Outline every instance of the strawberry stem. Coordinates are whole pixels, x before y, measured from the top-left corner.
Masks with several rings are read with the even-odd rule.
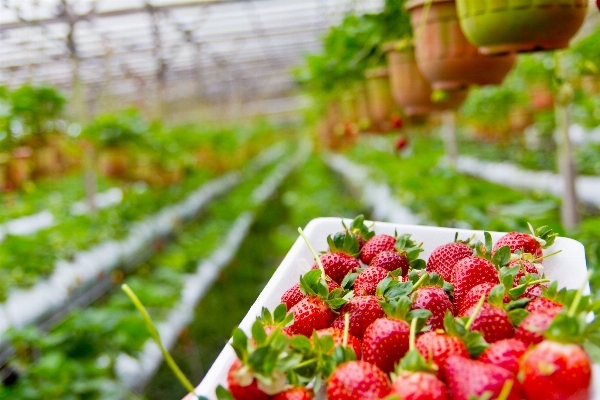
[[[317,362],[317,359],[310,359],[296,365],[291,368],[292,370],[296,370],[302,368],[306,366],[314,363]]]
[[[513,289],[527,286],[531,286],[537,284],[551,282],[551,280],[547,279],[538,279],[540,280],[535,280],[530,282],[519,285],[514,287]]]
[[[348,344],[349,332],[349,321],[350,317],[349,313],[346,313],[344,316],[344,324],[343,343],[343,347],[346,348],[347,348]]]
[[[420,287],[427,278],[429,278],[429,275],[425,273],[419,278],[419,279],[413,286],[413,291],[414,291]]]
[[[588,280],[586,280],[582,286],[577,292],[573,301],[567,313],[568,318],[569,317],[574,317],[580,302],[581,302],[583,291],[588,284]],[[588,274],[588,278],[591,274],[591,270]]]
[[[477,304],[477,305],[474,311],[465,325],[465,331],[469,331],[476,318],[481,310],[486,298],[485,294],[481,296],[481,297]]]
[[[322,273],[322,279],[325,279],[326,274],[324,268],[319,256],[304,233],[302,229],[299,226],[298,231],[299,233],[306,243],[314,258],[318,266]]]
[[[411,351],[415,349],[416,337],[416,331],[418,320],[418,318],[414,318],[411,322],[410,330],[409,343],[409,350]]]
[[[544,259],[555,255],[561,252],[562,252],[562,250],[558,250],[558,251],[551,253],[547,255],[541,256],[543,257],[536,258],[531,261],[532,262],[534,263]]]
[[[187,391],[197,397],[194,392],[195,388],[194,387],[179,368],[165,347],[156,328],[153,323],[147,311],[139,299],[133,291],[126,283],[121,286],[122,289],[133,303],[137,310],[141,313],[143,318],[152,337],[159,347],[166,362],[169,367],[183,386],[184,386]]]
[[[513,386],[514,382],[511,378],[505,382],[499,395],[496,399],[497,400],[507,400],[509,396]]]

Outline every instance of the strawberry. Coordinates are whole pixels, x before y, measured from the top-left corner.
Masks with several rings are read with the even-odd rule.
[[[396,244],[396,238],[392,236],[384,234],[380,234],[374,236],[366,242],[362,249],[360,256],[361,261],[365,264],[369,265],[374,257],[379,253],[383,251],[394,251]]]
[[[321,277],[322,273],[321,270],[311,270],[306,275],[300,278],[300,286],[307,296],[292,307],[289,311],[293,316],[293,323],[289,326],[289,330],[294,334],[300,334],[306,336],[311,336],[313,331],[329,327],[330,323],[334,316],[333,310],[343,305],[346,301],[341,298],[343,291],[342,289],[336,289],[330,292]]]
[[[305,293],[303,293],[300,287],[299,283],[293,286],[284,293],[281,298],[281,303],[285,303],[289,311],[292,307],[303,299],[307,297]],[[326,279],[327,287],[330,292],[341,287],[338,283],[330,279]]]
[[[362,361],[349,361],[339,366],[330,377],[328,381],[326,393],[328,399],[343,400],[371,400],[380,399],[388,395],[390,391],[390,384],[387,375],[377,367],[369,363]]]
[[[235,400],[267,400],[272,398],[272,396],[265,393],[260,389],[258,387],[258,380],[245,370],[241,360],[236,359],[229,369],[227,377],[227,382],[228,388]]]
[[[432,314],[427,320],[426,325],[433,329],[439,329],[443,327],[443,322],[446,311],[452,312],[453,307],[448,296],[442,287],[434,285],[417,288],[416,290],[412,295],[412,310],[421,309],[429,310]]]
[[[503,397],[507,400],[522,400],[523,396],[521,386],[515,375],[501,367],[458,356],[451,356],[446,360],[445,369],[446,378],[451,394],[453,400],[471,400],[487,393],[487,399],[495,399],[499,397],[502,392],[508,392],[508,396]]]
[[[410,349],[400,362],[396,371],[391,388],[391,395],[398,395],[401,399],[408,400],[449,400],[447,388],[436,376],[437,368],[432,364],[428,364],[416,348],[416,331],[418,330],[419,318],[415,318],[411,321],[410,336]]]
[[[417,245],[414,241],[410,239],[411,234],[404,234],[400,236],[393,237],[385,234],[375,236],[368,241],[363,248],[360,256],[363,263],[370,265],[378,254],[385,251],[396,252],[401,256],[399,257],[389,254],[379,259],[375,265],[383,267],[391,271],[401,268],[404,276],[407,272],[409,267],[416,269],[423,269],[425,266],[425,260],[418,259],[418,255],[423,251],[421,244]]]
[[[342,346],[343,344],[344,331],[339,329],[330,327],[316,331],[317,336],[320,338],[326,335],[332,336],[335,346]],[[349,333],[347,344],[353,349],[357,359],[361,360],[362,356],[362,345],[361,341],[357,338],[350,334]]]
[[[375,266],[371,266],[360,272],[360,274],[356,278],[354,284],[354,290],[355,296],[375,295],[376,291],[377,285],[384,279],[388,276],[388,270],[380,267]]]
[[[439,275],[442,276],[445,281],[452,282],[453,272],[455,264],[462,259],[473,255],[474,251],[468,244],[469,241],[457,241],[458,234],[456,233],[455,242],[443,245],[438,247],[432,252],[427,261],[426,270],[428,272],[435,272]]]
[[[528,346],[542,342],[544,333],[551,324],[555,316],[548,313],[538,312],[534,312],[525,317],[521,323],[517,328],[515,333],[514,338],[520,340]]]
[[[357,237],[359,245],[359,250],[361,250],[366,242],[367,241],[372,238],[375,234],[370,228],[365,225],[364,220],[364,216],[359,214],[352,222],[349,228],[342,222],[344,228],[344,232],[349,232],[353,233]]]
[[[410,327],[408,323],[402,320],[384,317],[376,320],[366,328],[363,339],[363,357],[364,361],[374,364],[386,373],[390,372],[394,369],[394,365],[405,355],[409,348],[409,339]]]
[[[334,319],[331,325],[333,328],[344,329],[344,316],[347,312],[350,316],[349,333],[361,340],[367,327],[375,320],[384,316],[384,311],[382,307],[379,303],[379,299],[375,296],[370,295],[366,296],[358,296],[351,299],[339,309],[339,313]]]
[[[416,343],[416,348],[425,359],[435,364],[438,369],[442,372],[447,358],[453,355],[455,355],[467,358],[470,356],[465,344],[457,337],[448,335],[443,330],[437,330],[435,331],[427,332],[417,338]]]
[[[509,246],[511,254],[519,251],[521,254],[526,253],[531,254],[535,259],[543,257],[543,249],[550,247],[554,243],[555,239],[558,234],[553,232],[549,227],[544,226],[534,230],[532,226],[528,224],[531,234],[518,232],[510,232],[500,238],[496,243],[493,249],[493,252],[504,246]]]
[[[527,304],[525,308],[528,312],[533,313],[546,313],[551,315],[555,315],[559,313],[564,307],[564,306],[550,299],[542,297],[538,297]]]
[[[520,374],[522,375],[523,387],[528,399],[561,400],[566,399],[573,400],[589,400],[589,389],[591,381],[591,361],[585,352],[579,345],[553,342],[549,340],[544,340],[525,354],[521,360]]]
[[[490,261],[484,258],[469,256],[457,262],[452,280],[454,287],[454,303],[456,308],[460,309],[465,298],[470,290],[474,287],[483,283],[490,283],[494,284],[499,284],[498,271]]]
[[[503,339],[492,344],[479,356],[478,360],[485,363],[496,365],[503,368],[516,375],[519,371],[519,360],[523,354],[528,350],[524,343],[516,339]]]
[[[474,319],[471,328],[474,331],[481,332],[486,342],[493,343],[503,339],[513,338],[515,332],[514,328],[509,318],[508,314],[503,308],[486,303],[483,303],[481,309]],[[465,314],[460,316],[472,316],[477,310],[477,304],[467,310]]]
[[[275,330],[279,328],[284,335],[291,337],[292,333],[287,326],[293,321],[293,315],[287,313],[287,307],[285,304],[281,304],[275,308],[272,314],[267,308],[263,307],[262,310],[261,315],[258,319],[263,325],[264,330],[266,335],[268,336]],[[254,342],[255,346],[257,344]]]
[[[477,304],[482,295],[487,298],[492,289],[497,285],[491,282],[486,282],[481,284],[474,286],[467,294],[460,305],[458,307],[456,315],[468,315],[468,310],[472,307]],[[510,299],[506,294],[503,300],[506,304],[510,302]]]
[[[274,396],[272,400],[310,400],[314,398],[314,394],[313,391],[304,387],[297,387],[295,388],[289,389]]]
[[[409,260],[404,256],[400,254],[395,250],[385,250],[387,251],[382,251],[375,255],[368,267],[373,267],[382,268],[388,271],[393,271],[398,269],[402,269],[401,275],[406,275],[410,266]]]
[[[357,258],[359,251],[358,238],[353,233],[337,233],[332,237],[328,236],[327,240],[329,247],[329,252],[324,254],[319,257],[326,275],[339,284],[348,273],[356,271],[361,266]],[[311,269],[320,269],[318,263],[315,263]]]

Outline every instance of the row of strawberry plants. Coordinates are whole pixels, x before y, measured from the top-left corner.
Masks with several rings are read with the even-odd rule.
[[[194,321],[179,339],[172,351],[174,359],[193,384],[199,383],[230,337],[233,329],[242,319],[256,299],[275,270],[298,237],[296,227],[305,226],[314,218],[326,216],[337,216],[350,217],[367,211],[338,178],[317,155],[311,155],[305,164],[290,176],[274,197],[264,208],[269,211],[260,213],[241,247],[235,260],[223,270],[221,276],[206,294],[196,309]],[[146,388],[145,396],[152,400],[183,398],[187,393],[164,363]],[[223,209],[218,218],[225,218],[227,210]]]
[[[472,177],[462,175],[456,171],[443,166],[440,162],[443,152],[441,142],[432,137],[414,140],[414,155],[407,157],[399,157],[391,152],[386,152],[369,145],[369,140],[362,141],[364,145],[353,148],[347,155],[352,160],[371,169],[371,179],[386,182],[395,192],[398,199],[425,222],[434,225],[462,228],[485,229],[500,231],[527,231],[527,221],[531,222],[534,226],[548,225],[564,236],[569,236],[581,241],[586,246],[588,265],[592,270],[597,268],[600,258],[600,244],[597,239],[597,235],[600,231],[600,220],[594,210],[588,210],[583,221],[577,229],[567,232],[559,223],[559,200],[550,195],[533,190],[527,192],[519,191]],[[388,143],[388,148],[393,148],[391,139]],[[595,278],[591,282],[596,285]]]
[[[149,336],[134,308],[120,291],[115,290],[97,304],[82,311],[72,313],[46,335],[33,327],[11,333],[11,340],[17,350],[16,357],[10,364],[20,376],[13,385],[5,385],[0,393],[0,398],[89,398],[96,399],[137,398],[119,381],[114,369],[117,358],[123,353],[138,356]],[[239,216],[248,211],[256,212],[262,202],[256,188],[266,185],[264,181],[275,175],[279,175],[283,162],[270,165],[251,174],[222,201],[212,203],[201,219],[183,228],[177,235],[178,240],[167,245],[164,251],[138,266],[134,273],[125,280],[149,308],[153,317],[158,321],[165,320],[180,300],[185,281],[196,268],[198,261],[209,256],[212,249],[216,248]]]

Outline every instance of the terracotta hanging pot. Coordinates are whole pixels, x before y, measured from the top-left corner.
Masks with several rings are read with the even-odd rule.
[[[449,97],[446,101],[438,103],[434,103],[431,98],[432,94],[432,88],[430,83],[421,73],[417,65],[413,47],[404,47],[400,49],[399,42],[385,44],[383,48],[387,56],[390,79],[393,97],[395,101],[403,110],[407,116],[420,116],[427,115],[435,111],[439,111],[458,108],[466,98],[468,91],[464,90],[449,92]]]
[[[513,52],[524,52],[540,50],[548,50],[568,47],[570,39],[575,35],[583,23],[587,10],[588,0],[456,0],[458,14],[463,32],[469,41],[478,47],[482,54],[497,54]]]
[[[389,76],[387,67],[380,67],[365,70],[367,96],[369,107],[369,111],[372,123],[371,130],[374,132],[388,132],[392,128],[390,119],[394,108],[394,100],[391,92]]]
[[[422,73],[431,83],[434,89],[455,90],[472,85],[500,85],[517,60],[515,55],[486,56],[480,54],[477,48],[468,41],[462,32],[456,12],[456,5],[454,0],[412,0],[407,3],[406,7],[410,12],[413,29],[418,36],[415,40],[415,49],[418,67]]]
[[[15,149],[12,154],[12,157],[7,166],[6,175],[7,181],[12,188],[17,188],[30,179],[30,162],[32,151],[30,147],[23,146]]]
[[[355,88],[355,96],[356,108],[358,116],[358,125],[359,131],[365,131],[369,129],[371,125],[370,115],[369,110],[369,105],[366,92],[366,88],[364,83],[358,83]]]

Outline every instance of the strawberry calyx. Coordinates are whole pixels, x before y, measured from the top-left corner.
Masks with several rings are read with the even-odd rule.
[[[460,239],[458,239],[459,233],[460,232],[456,232],[455,235],[454,239],[452,243],[463,243],[467,245],[472,248],[474,248],[476,244],[472,243],[472,241],[475,237],[476,235],[471,236],[471,237],[464,240]]]
[[[411,234],[405,234],[397,236],[396,243],[396,249],[398,253],[406,257],[408,261],[411,268],[420,270],[426,268],[426,261],[418,258],[421,252],[423,252],[422,243],[418,244],[411,239],[410,240]]]
[[[361,272],[365,270],[365,268],[358,268],[354,271],[352,271],[347,274],[346,275],[342,281],[340,285],[344,290],[351,290],[354,288],[354,284],[356,279],[359,275]]]
[[[375,235],[375,232],[370,229],[364,222],[365,220],[364,215],[361,214],[354,218],[354,219],[348,228],[343,221],[342,224],[345,230],[351,232],[356,235],[360,235],[364,240],[366,242]]]
[[[396,379],[395,375],[399,374],[401,370],[413,372],[425,372],[435,374],[437,374],[439,368],[435,363],[427,361],[416,348],[416,334],[423,329],[426,319],[417,317],[412,319],[411,323],[409,341],[409,350],[406,354],[400,361],[396,369],[396,373],[392,377],[392,381]]]
[[[327,238],[327,242],[331,253],[344,253],[356,258],[359,254],[359,243],[358,239],[356,235],[350,231],[345,232],[338,232],[333,235],[333,238],[330,234]]]
[[[308,296],[318,296],[327,303],[334,312],[343,305],[352,297],[352,292],[346,292],[341,288],[337,288],[331,291],[329,289],[326,283],[322,277],[322,270],[316,269],[308,272],[303,276],[300,277],[300,288],[301,292]]]
[[[289,325],[293,322],[293,314],[288,314],[286,305],[283,303],[277,306],[272,313],[265,307],[262,308],[261,314],[258,319],[263,323],[263,326],[272,326],[277,327],[284,328]]]
[[[488,232],[484,232],[485,243],[479,241],[475,246],[476,256],[482,258],[486,259],[489,261],[499,270],[507,265],[511,260],[511,252],[509,246],[503,246],[494,251],[493,250],[491,234]]]
[[[531,233],[534,238],[540,245],[544,249],[552,246],[558,234],[546,225],[535,229],[533,227],[529,222],[527,224]]]
[[[485,299],[483,295],[473,313],[470,317],[455,318],[450,311],[447,311],[444,318],[444,329],[447,335],[459,338],[464,343],[467,350],[471,356],[478,357],[489,345],[485,340],[480,332],[470,330],[471,327],[475,319],[481,310]]]

